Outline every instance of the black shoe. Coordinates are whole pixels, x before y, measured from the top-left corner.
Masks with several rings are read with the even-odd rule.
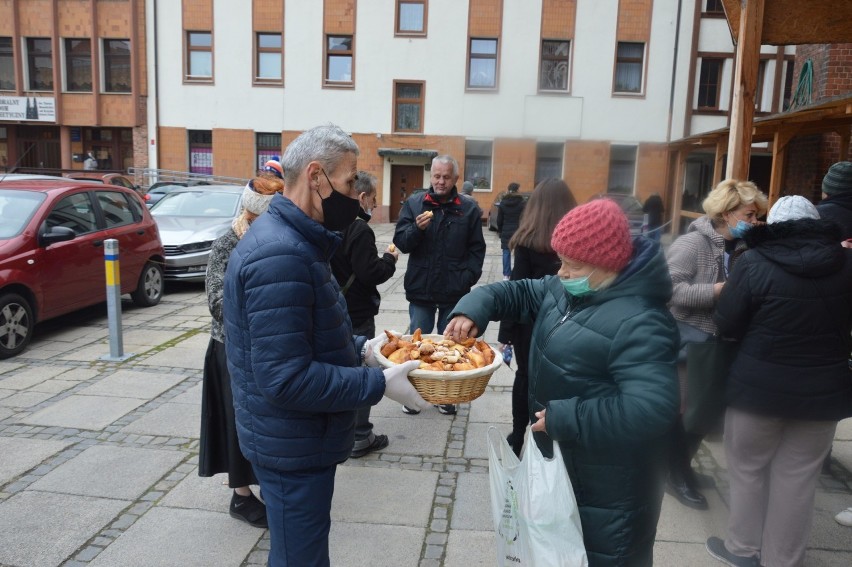
[[[268,528],[265,505],[258,500],[253,494],[246,496],[242,496],[234,492],[231,501],[229,511],[229,515],[234,518],[245,522],[254,527],[263,528]]]
[[[709,537],[706,542],[706,549],[711,556],[723,563],[732,567],[760,567],[760,562],[758,556],[739,556],[734,554],[727,550],[722,539],[715,537]]]
[[[702,494],[689,486],[684,480],[674,479],[670,476],[666,484],[666,492],[677,499],[681,503],[686,506],[698,510],[708,510],[708,505],[706,499]]]
[[[441,414],[448,415],[454,415],[457,413],[457,409],[456,405],[450,404],[436,404],[435,406]]]
[[[360,458],[372,452],[386,448],[390,441],[386,435],[375,435],[371,444],[359,449],[353,449],[350,455],[350,458]]]
[[[420,412],[420,410],[410,408],[407,406],[403,405],[402,408],[402,412],[408,415],[418,415]]]

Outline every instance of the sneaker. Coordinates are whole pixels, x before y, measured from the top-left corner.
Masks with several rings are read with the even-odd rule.
[[[389,444],[389,438],[385,435],[375,435],[372,442],[366,446],[358,449],[353,449],[350,455],[350,458],[360,458],[372,452],[386,448]]]
[[[760,562],[758,556],[739,556],[728,551],[722,539],[717,537],[709,537],[706,542],[706,549],[711,556],[723,563],[731,567],[760,567]]]
[[[457,413],[457,409],[455,405],[451,404],[436,404],[435,406],[441,414],[448,415],[454,415]]]
[[[402,407],[402,412],[408,415],[418,415],[420,412],[420,410],[410,408],[404,405]]]
[[[836,522],[840,524],[845,526],[852,527],[852,506],[842,511],[835,516]]]
[[[229,515],[234,518],[245,522],[254,527],[263,528],[268,528],[265,506],[252,494],[245,496],[241,496],[234,492],[233,493],[229,509]]]

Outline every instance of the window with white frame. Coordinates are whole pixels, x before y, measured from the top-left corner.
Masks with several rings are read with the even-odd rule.
[[[491,189],[492,169],[493,142],[481,140],[466,140],[465,147],[464,180],[472,183],[475,189]]]
[[[65,90],[69,92],[92,92],[92,76],[91,43],[90,39],[86,38],[64,38],[65,72]]]
[[[613,193],[632,194],[634,188],[636,168],[636,159],[637,147],[625,145],[613,145],[610,149],[610,160],[608,186],[607,191]]]
[[[54,89],[53,75],[52,42],[50,38],[26,38],[27,60],[28,90],[35,91],[50,91]]]
[[[570,55],[570,40],[542,40],[539,78],[539,90],[564,92],[568,91],[568,86]]]
[[[130,39],[103,39],[103,57],[104,91],[110,93],[130,93],[132,89]]]

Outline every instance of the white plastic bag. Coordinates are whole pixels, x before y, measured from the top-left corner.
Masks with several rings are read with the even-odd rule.
[[[531,437],[526,441],[523,458],[520,462],[496,427],[490,427],[487,434],[489,450],[489,473],[493,523],[496,532],[497,562],[498,567],[588,567],[588,562],[584,546],[581,523],[571,483],[559,450],[558,444],[554,442],[554,459],[546,460]]]

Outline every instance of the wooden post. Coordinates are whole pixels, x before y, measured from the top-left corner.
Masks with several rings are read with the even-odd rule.
[[[717,141],[712,180],[713,188],[722,181],[722,177],[724,160],[728,147],[728,140],[727,140],[721,138]]]
[[[772,159],[770,183],[768,191],[768,206],[769,208],[781,197],[781,189],[783,184],[786,159],[786,147],[788,143],[795,135],[800,128],[796,127],[791,129],[783,129],[779,128],[774,134],[772,149]]]
[[[729,137],[726,178],[743,180],[748,178],[749,162],[750,157],[755,103],[754,101],[757,79],[763,20],[764,0],[740,0],[741,7],[735,67],[734,89],[731,113],[731,123]]]
[[[680,234],[680,221],[682,204],[683,188],[685,173],[685,164],[689,151],[682,148],[678,150],[675,168],[673,199],[672,229],[671,233],[674,239]]]
[[[849,161],[850,133],[852,133],[852,127],[846,126],[847,127],[837,130],[837,132],[840,137],[840,144],[839,161]]]

